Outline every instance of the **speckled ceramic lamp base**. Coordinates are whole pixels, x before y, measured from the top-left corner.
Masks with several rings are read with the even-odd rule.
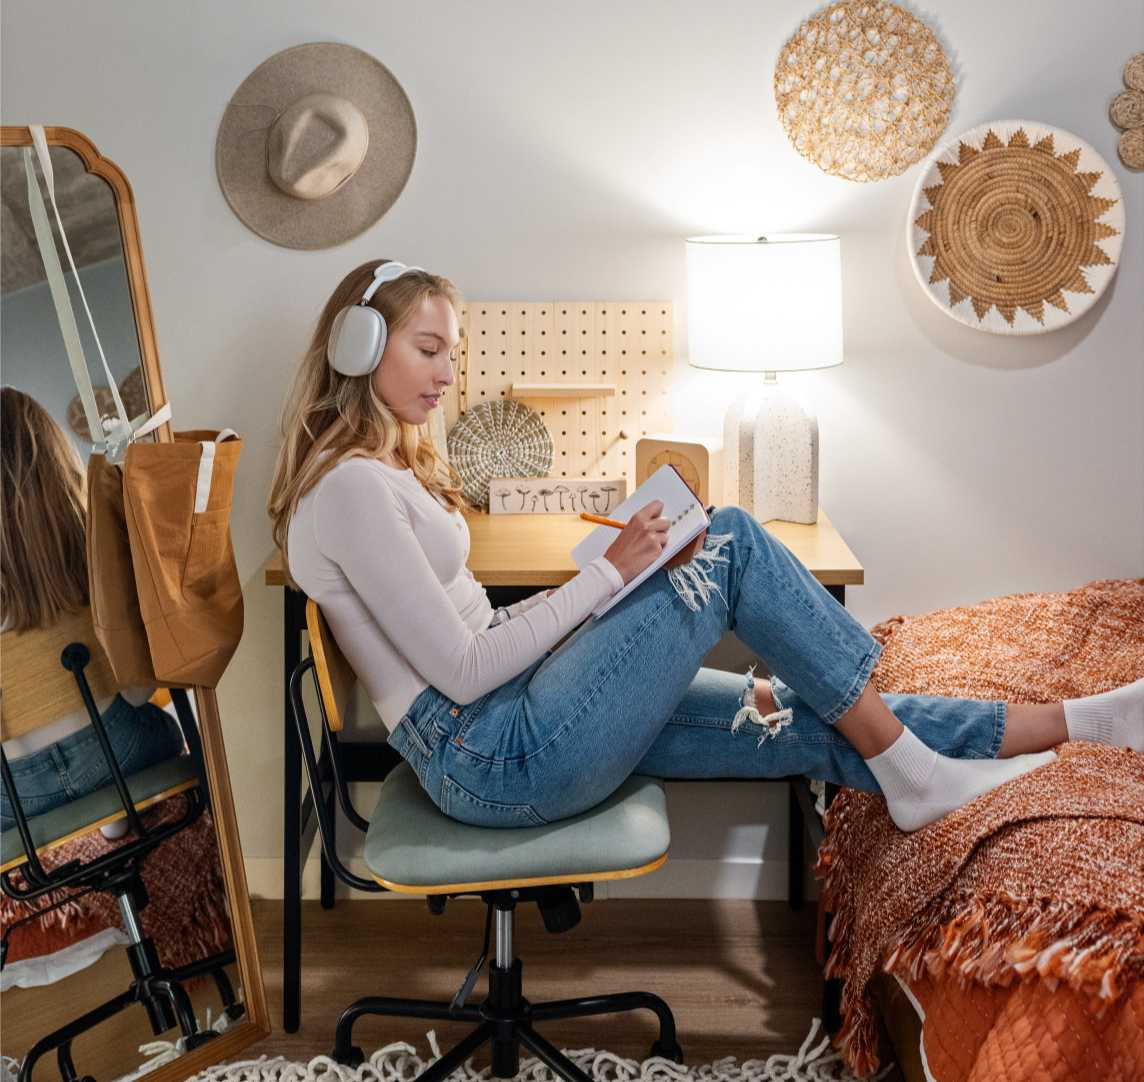
[[[799,523],[815,523],[818,515],[818,429],[816,416],[808,413],[791,397],[772,384],[764,384],[757,392],[734,402],[726,414],[724,424],[724,497],[727,502],[737,504],[761,522],[777,519]]]

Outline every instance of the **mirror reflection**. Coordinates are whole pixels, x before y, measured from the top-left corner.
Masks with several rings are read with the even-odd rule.
[[[3,200],[3,244],[0,250],[0,285],[2,289],[0,340],[4,384],[20,388],[40,402],[71,437],[84,457],[91,450],[90,436],[74,384],[29,207],[23,147],[4,147],[0,152],[0,188]],[[109,364],[131,417],[145,410],[148,404],[114,193],[103,179],[87,172],[82,158],[68,147],[49,147],[58,209]],[[53,221],[52,225],[85,356],[91,361],[99,355]],[[112,397],[98,362],[89,366],[102,415],[113,416]]]
[[[0,926],[4,938],[0,993],[5,1064],[26,1078],[130,1078],[211,1041],[245,1016],[222,864],[193,699],[187,691],[118,686],[94,636],[88,604],[84,470],[93,444],[77,394],[29,210],[23,148],[4,147],[0,161],[2,185],[2,417],[0,421],[3,520],[1,581],[3,790],[0,794]],[[131,417],[149,408],[114,192],[67,147],[50,148],[59,210],[106,356]],[[77,319],[101,414],[115,416],[90,333]],[[83,305],[61,248],[68,290],[78,315]]]

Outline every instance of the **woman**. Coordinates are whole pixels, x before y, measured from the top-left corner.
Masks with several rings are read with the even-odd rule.
[[[390,731],[389,741],[409,762],[441,811],[471,825],[512,827],[558,820],[593,807],[634,773],[674,778],[766,778],[801,773],[884,794],[895,823],[909,831],[1054,758],[1050,748],[1069,738],[1144,746],[1144,681],[1100,696],[1044,706],[876,693],[867,682],[881,647],[778,541],[738,507],[716,509],[703,547],[685,567],[654,574],[600,619],[582,623],[594,608],[656,559],[665,544],[667,525],[657,501],[635,514],[607,551],[559,589],[540,593],[496,612],[465,565],[469,544],[460,479],[439,457],[422,427],[454,379],[453,356],[459,342],[457,291],[446,278],[385,262],[368,262],[345,277],[324,309],[285,410],[284,436],[269,503],[275,536],[296,582],[321,605],[332,631]],[[346,366],[340,311],[363,302],[384,317],[388,330],[383,352]],[[769,682],[700,667],[701,660],[729,629],[769,667]]]
[[[49,628],[64,615],[77,612],[89,605],[85,536],[84,472],[78,456],[63,431],[33,398],[11,387],[0,388],[0,457],[3,517],[0,526],[0,615],[5,633]],[[2,745],[25,815],[34,817],[112,783],[111,774],[85,708]],[[122,689],[117,695],[97,702],[112,748],[125,775],[180,753],[184,745],[176,720],[147,702],[154,689]],[[15,826],[10,794],[0,789],[0,830]],[[125,822],[104,827],[104,833],[113,838],[126,832]]]

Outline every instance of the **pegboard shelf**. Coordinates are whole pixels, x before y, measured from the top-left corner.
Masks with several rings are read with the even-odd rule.
[[[668,395],[674,367],[672,303],[665,301],[594,302],[558,301],[545,302],[471,301],[462,307],[457,389],[443,400],[447,429],[472,405],[497,398],[527,398],[548,429],[554,445],[550,478],[625,478],[633,488],[635,469],[634,442],[647,433],[672,429]]]
[[[615,396],[617,388],[615,384],[559,384],[515,383],[511,385],[509,397],[518,399],[567,398],[583,398],[609,396]]]

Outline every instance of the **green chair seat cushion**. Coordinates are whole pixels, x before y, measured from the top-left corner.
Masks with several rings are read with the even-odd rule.
[[[386,883],[414,888],[509,881],[635,871],[659,859],[667,852],[670,840],[665,794],[661,781],[643,776],[631,776],[604,802],[576,816],[548,824],[515,828],[487,828],[468,825],[443,815],[423,789],[409,764],[402,762],[387,776],[366,837],[363,859],[374,876]]]
[[[78,799],[27,820],[36,849],[80,831],[84,828],[123,810],[115,784],[110,784]],[[184,754],[162,761],[125,778],[133,802],[137,804],[197,777],[191,756]],[[23,843],[16,826],[0,834],[0,866],[24,856]]]

